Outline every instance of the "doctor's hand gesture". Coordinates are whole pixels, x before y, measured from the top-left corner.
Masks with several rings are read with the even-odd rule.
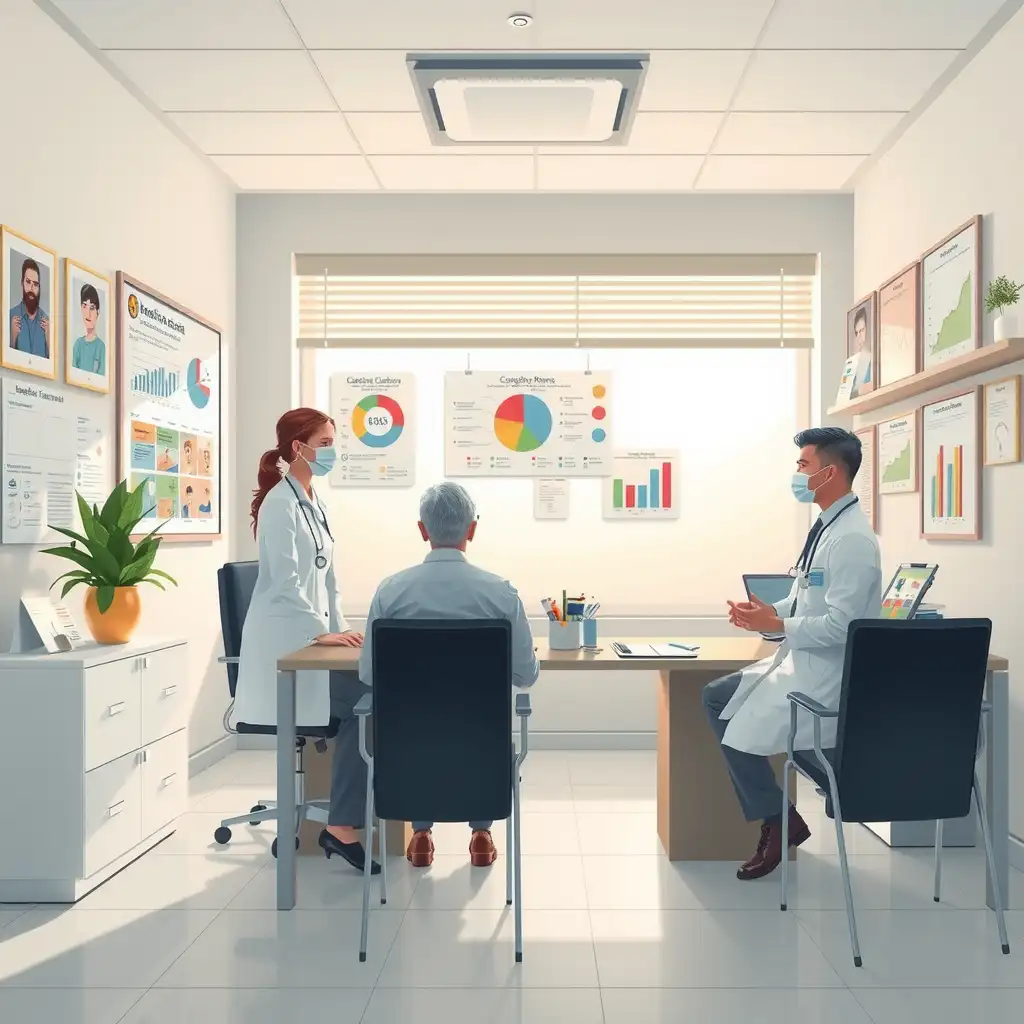
[[[783,622],[778,616],[775,607],[765,603],[752,595],[750,601],[740,603],[729,601],[729,622],[745,630],[757,632],[781,632],[783,628]]]
[[[345,633],[329,633],[320,635],[315,639],[315,643],[328,646],[351,647],[362,647],[364,638],[362,634],[354,632],[347,632]]]

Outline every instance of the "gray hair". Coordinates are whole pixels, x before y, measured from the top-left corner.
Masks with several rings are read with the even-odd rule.
[[[463,541],[476,517],[475,504],[466,490],[459,484],[448,481],[432,486],[425,491],[420,500],[420,518],[433,544],[441,546],[457,546]]]

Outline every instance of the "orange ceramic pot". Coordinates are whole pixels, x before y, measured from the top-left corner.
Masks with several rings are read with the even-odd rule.
[[[115,587],[114,600],[106,612],[101,613],[99,609],[96,588],[89,588],[85,603],[85,616],[88,627],[95,640],[101,644],[123,644],[129,641],[137,628],[141,614],[141,600],[136,587]]]

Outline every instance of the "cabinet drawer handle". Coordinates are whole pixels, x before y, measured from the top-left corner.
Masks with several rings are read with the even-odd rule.
[[[122,799],[108,806],[108,816],[113,817],[119,814],[123,809],[125,801]]]
[[[127,702],[118,702],[108,706],[108,715],[111,717],[115,716],[123,712]]]
[[[170,696],[176,693],[178,688],[177,684],[173,684],[167,686],[163,688],[162,693],[163,696]]]
[[[177,772],[173,772],[166,776],[162,780],[162,786],[166,787],[170,785],[177,776]]]
[[[142,668],[144,669],[148,669],[149,665],[148,664],[148,657],[143,657],[142,660]]]

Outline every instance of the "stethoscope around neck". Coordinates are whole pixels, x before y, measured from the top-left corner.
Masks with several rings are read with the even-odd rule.
[[[829,522],[822,525],[820,529],[813,536],[809,534],[795,566],[791,567],[788,574],[797,580],[798,586],[802,589],[807,589],[809,585],[808,573],[822,536],[833,523],[848,510],[859,503],[859,497],[855,497],[850,502],[837,512]]]
[[[317,509],[309,501],[303,499],[291,479],[286,474],[284,478],[293,492],[314,544],[315,551],[314,566],[321,571],[328,567],[328,560],[325,554],[325,548],[323,534],[324,529],[333,544],[333,537],[324,510],[317,497]],[[319,510],[319,521],[316,514]]]

